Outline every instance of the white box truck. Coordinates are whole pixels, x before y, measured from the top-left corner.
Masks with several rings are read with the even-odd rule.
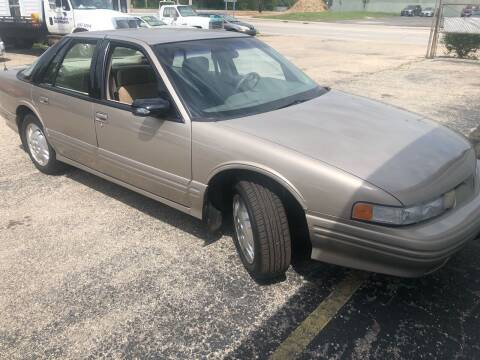
[[[138,28],[139,24],[136,18],[117,10],[127,11],[126,0],[0,0],[0,36],[6,44],[26,48],[31,47],[34,42],[43,42],[47,40],[51,44],[63,35],[83,31],[108,30],[123,28]]]

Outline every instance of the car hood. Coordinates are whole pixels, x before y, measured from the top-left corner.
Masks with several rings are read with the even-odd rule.
[[[475,154],[469,142],[461,136],[446,128],[415,114],[378,102],[337,91],[331,91],[323,95],[301,104],[278,110],[253,116],[222,121],[219,124],[280,145],[356,176],[388,192],[406,205],[430,200],[454,188],[474,174],[476,163]]]

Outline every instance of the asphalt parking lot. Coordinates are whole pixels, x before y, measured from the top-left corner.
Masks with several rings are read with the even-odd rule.
[[[403,279],[355,271],[335,266],[309,261],[292,266],[283,280],[272,284],[256,284],[245,272],[236,254],[229,229],[220,239],[211,239],[200,222],[177,211],[79,170],[71,169],[61,176],[46,176],[37,171],[21,148],[18,137],[0,122],[0,284],[0,359],[66,358],[220,358],[243,359],[257,358],[384,359],[478,359],[480,355],[480,238],[471,242],[440,271],[419,279]],[[294,24],[288,36],[288,24],[267,22],[261,38],[289,58],[320,83],[415,111],[446,125],[480,143],[480,63],[445,59],[425,60],[423,39],[428,37],[428,29],[402,28],[400,36],[394,26],[355,24],[318,24],[305,36]],[[30,62],[39,54],[35,51],[21,53],[10,51],[7,55],[9,67]],[[358,32],[349,38],[352,28]]]

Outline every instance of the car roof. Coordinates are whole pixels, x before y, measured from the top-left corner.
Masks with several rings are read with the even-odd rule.
[[[213,39],[234,38],[238,38],[242,37],[246,38],[250,38],[250,36],[234,32],[230,32],[217,30],[209,30],[185,28],[186,29],[176,28],[171,29],[167,28],[154,28],[146,29],[142,28],[134,29],[123,29],[104,31],[82,32],[68,35],[68,37],[75,38],[106,38],[119,40],[140,41],[152,45],[188,41]]]

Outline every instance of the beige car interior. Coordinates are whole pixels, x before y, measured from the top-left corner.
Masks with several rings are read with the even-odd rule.
[[[118,101],[127,104],[132,104],[134,100],[152,98],[158,97],[158,92],[156,76],[153,70],[150,66],[141,66],[137,67],[130,67],[118,70],[116,74],[116,84],[118,87]]]
[[[159,85],[155,72],[144,56],[138,52],[133,56],[116,56],[117,49],[126,49],[122,48],[116,48],[113,53],[110,63],[110,69],[108,81],[109,87],[108,95],[109,99],[130,105],[137,99],[146,99],[159,97]]]

